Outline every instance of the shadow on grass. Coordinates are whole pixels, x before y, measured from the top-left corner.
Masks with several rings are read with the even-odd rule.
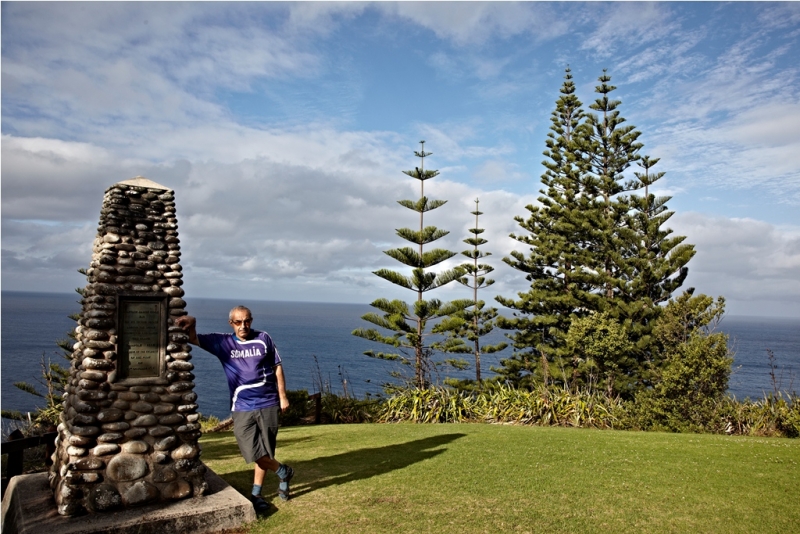
[[[429,437],[404,443],[372,448],[365,448],[291,464],[296,473],[291,485],[293,498],[327,487],[378,476],[442,454],[447,448],[439,448],[467,435],[462,433],[453,433]],[[220,476],[235,488],[249,488],[248,484],[252,482],[252,468],[247,470],[232,472]],[[264,485],[264,494],[267,499],[277,496],[277,492],[273,491],[267,494],[266,489],[271,485],[268,479]],[[273,477],[275,488],[278,482]]]

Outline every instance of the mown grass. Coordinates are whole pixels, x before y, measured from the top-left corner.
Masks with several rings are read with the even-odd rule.
[[[296,468],[292,500],[285,503],[276,497],[277,479],[268,475],[263,494],[274,505],[273,511],[247,528],[248,532],[456,532],[461,533],[484,532],[800,532],[800,440],[639,432],[480,424],[367,424],[288,427],[281,429],[278,440],[278,459]],[[241,460],[232,433],[207,434],[201,439],[204,462],[243,494],[249,494],[253,470]]]

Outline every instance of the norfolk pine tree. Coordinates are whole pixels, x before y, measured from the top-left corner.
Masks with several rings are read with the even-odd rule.
[[[478,298],[478,290],[493,285],[494,281],[485,277],[495,269],[491,265],[478,262],[483,258],[491,255],[491,253],[481,251],[480,246],[489,242],[480,236],[484,231],[479,225],[479,217],[482,213],[479,209],[479,199],[475,199],[475,211],[470,213],[475,216],[475,227],[468,231],[474,235],[462,241],[474,248],[463,251],[461,254],[473,260],[460,265],[465,275],[459,278],[458,282],[472,290],[472,299],[469,306],[458,316],[463,318],[463,323],[454,328],[450,329],[451,337],[445,347],[448,352],[473,353],[475,361],[475,381],[478,387],[482,386],[481,363],[481,354],[492,354],[505,349],[508,345],[504,342],[492,345],[481,345],[480,339],[494,330],[497,314],[497,309],[492,307],[484,309],[486,303]],[[456,385],[467,385],[458,381]]]
[[[686,265],[694,254],[693,246],[681,244],[685,237],[666,238],[673,231],[660,228],[673,213],[665,211],[669,197],[654,198],[648,188],[665,174],[659,173],[651,174],[649,170],[658,160],[638,155],[643,145],[637,141],[641,134],[634,126],[626,124],[618,109],[621,102],[608,96],[617,88],[609,84],[611,79],[604,70],[595,91],[600,95],[590,107],[599,114],[587,113],[587,129],[582,148],[589,162],[589,172],[584,178],[587,193],[595,198],[595,221],[592,242],[596,263],[590,269],[597,274],[593,284],[604,298],[599,299],[593,311],[606,313],[626,328],[633,347],[599,370],[607,390],[629,395],[638,387],[647,385],[652,353],[652,328],[662,309],[659,304],[667,300],[683,283],[688,273]],[[635,162],[646,172],[634,172],[632,178],[624,173]],[[644,188],[644,198],[636,195]]]
[[[665,198],[656,199],[647,188],[664,174],[649,174],[655,160],[640,157],[639,131],[627,124],[617,108],[621,102],[608,98],[613,89],[605,70],[595,91],[600,94],[590,108],[599,114],[583,114],[568,70],[547,140],[543,195],[540,208],[527,207],[531,214],[527,220],[515,219],[530,235],[511,236],[531,247],[528,257],[516,252],[506,262],[527,274],[532,290],[519,294],[520,300],[497,298],[502,303],[520,312],[501,326],[519,329],[514,338],[516,354],[503,362],[501,373],[518,382],[524,381],[525,372],[540,370],[545,380],[549,374],[563,383],[601,382],[607,391],[630,394],[633,388],[642,385],[650,359],[650,331],[661,310],[657,303],[665,301],[686,279],[686,264],[694,253],[691,245],[680,245],[684,238],[666,239],[671,231],[660,227],[672,213],[666,212]],[[584,362],[565,342],[572,320],[598,314],[596,321],[614,320],[625,328],[631,348],[601,362]],[[645,171],[628,178],[624,172],[638,160]],[[644,198],[629,193],[645,188]]]
[[[659,160],[643,156],[638,164],[644,171],[634,173],[644,189],[644,196],[632,194],[630,198],[629,224],[639,238],[628,259],[631,270],[631,281],[627,287],[627,301],[635,304],[629,312],[633,340],[642,367],[639,378],[645,386],[653,385],[653,373],[661,364],[660,351],[654,348],[653,328],[663,311],[661,304],[667,302],[683,284],[688,274],[688,263],[695,253],[693,245],[683,243],[685,236],[670,237],[672,230],[663,226],[674,213],[668,210],[666,203],[672,198],[667,196],[657,197],[650,192],[649,187],[664,176],[664,172],[654,173],[650,171]],[[688,289],[690,295],[694,289]]]
[[[594,274],[591,281],[593,292],[600,297],[590,309],[594,312],[607,314],[626,328],[630,336],[641,336],[639,319],[647,324],[649,312],[654,310],[653,304],[630,291],[633,277],[632,268],[627,261],[639,238],[636,229],[629,225],[630,202],[627,193],[640,187],[640,182],[626,176],[625,171],[640,159],[639,152],[643,145],[637,141],[641,134],[633,125],[628,125],[618,109],[621,101],[609,98],[616,87],[609,84],[611,79],[604,70],[595,89],[599,96],[589,107],[596,113],[587,113],[585,134],[580,140],[588,165],[588,172],[582,177],[587,196],[593,199],[590,247],[593,252],[592,263],[585,268]],[[593,373],[600,375],[590,377],[601,383],[608,392],[627,391],[638,378],[640,371],[635,351],[619,352],[616,357],[592,363]]]
[[[399,204],[419,214],[419,229],[401,228],[396,231],[396,235],[417,246],[391,249],[384,253],[412,269],[410,277],[390,269],[379,269],[373,273],[394,284],[415,292],[417,297],[410,310],[406,302],[399,300],[377,299],[370,305],[382,312],[365,314],[362,319],[394,333],[386,336],[375,328],[353,330],[352,334],[366,339],[413,352],[414,385],[420,388],[429,387],[434,364],[431,358],[438,345],[427,342],[429,336],[442,331],[453,323],[446,318],[455,315],[471,303],[468,299],[444,303],[437,299],[424,300],[423,294],[458,279],[463,272],[458,268],[447,270],[437,273],[428,269],[452,257],[457,253],[439,248],[426,251],[424,246],[448,235],[448,231],[424,225],[424,214],[445,204],[446,200],[433,200],[425,196],[424,187],[426,181],[438,175],[438,170],[424,170],[424,159],[432,154],[424,151],[424,141],[420,141],[421,149],[414,155],[420,158],[420,166],[404,173],[420,182],[420,198],[416,201],[400,199]],[[366,351],[367,356],[411,363],[407,358],[395,353],[378,353]],[[443,319],[437,327],[428,332],[427,322],[439,319]]]
[[[514,311],[512,319],[499,318],[498,324],[501,328],[515,330],[512,336],[515,352],[510,358],[502,360],[500,368],[494,369],[505,380],[518,386],[530,386],[534,382],[546,382],[550,376],[565,381],[561,374],[568,365],[561,359],[567,356],[563,351],[564,339],[573,315],[581,315],[596,306],[591,300],[598,298],[591,292],[590,275],[582,269],[592,260],[589,244],[591,224],[591,198],[584,194],[582,180],[588,166],[579,144],[584,115],[568,68],[555,110],[551,115],[551,125],[546,142],[545,172],[541,177],[540,206],[527,205],[528,218],[514,217],[525,233],[511,234],[512,238],[528,246],[529,255],[514,250],[504,261],[510,266],[526,274],[526,279],[532,283],[529,291],[518,293],[518,300],[498,296],[497,301]]]

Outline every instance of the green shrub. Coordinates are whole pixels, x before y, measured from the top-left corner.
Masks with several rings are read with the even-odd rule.
[[[747,399],[741,402],[730,398],[726,398],[721,410],[725,425],[725,432],[729,434],[761,436],[800,437],[800,398],[796,395],[790,395],[785,399],[781,393],[777,395],[766,395],[763,400],[754,401]]]
[[[221,422],[219,418],[213,415],[206,416],[201,414],[199,419],[199,423],[201,428],[201,432],[206,433],[218,426]]]
[[[358,399],[354,397],[339,396],[332,393],[323,393],[321,398],[322,408],[322,422],[331,423],[366,423],[375,421],[378,419],[381,409],[381,399]]]
[[[380,419],[381,422],[449,423],[465,422],[472,419],[471,410],[471,397],[465,392],[443,387],[434,387],[423,389],[411,387],[396,393],[385,401]]]
[[[380,421],[388,422],[445,423],[477,422],[567,426],[601,428],[611,428],[615,426],[619,407],[622,401],[599,392],[581,391],[573,392],[565,388],[540,386],[533,391],[518,389],[509,386],[495,385],[479,393],[459,391],[450,388],[436,387],[426,389],[410,388],[398,392],[387,400]]]

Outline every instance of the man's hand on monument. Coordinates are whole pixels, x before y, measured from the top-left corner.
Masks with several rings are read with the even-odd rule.
[[[187,315],[185,316],[181,316],[175,319],[174,324],[179,327],[186,331],[194,329],[196,324],[196,319],[191,316]]]
[[[190,344],[199,345],[196,332],[196,319],[191,316],[187,315],[185,316],[180,316],[174,320],[174,324],[184,330],[188,334],[189,338],[188,340]]]

